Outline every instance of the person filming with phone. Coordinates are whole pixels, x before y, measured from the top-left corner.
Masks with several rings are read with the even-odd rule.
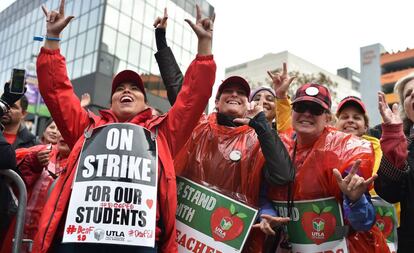
[[[4,93],[2,97],[2,102],[8,110],[1,118],[1,123],[4,127],[3,135],[9,144],[11,144],[14,149],[31,147],[37,144],[36,138],[26,127],[23,120],[27,114],[28,101],[25,95],[25,87],[24,70],[13,69],[13,72],[11,82],[6,83],[4,89]]]
[[[23,92],[19,94],[14,94],[10,92],[10,83],[6,83],[4,87],[4,91],[0,98],[0,118],[2,119],[0,125],[0,170],[12,169],[15,170],[16,166],[16,157],[14,149],[9,141],[4,137],[3,132],[6,129],[3,125],[3,123],[9,123],[11,118],[9,115],[12,110],[14,111],[16,109],[10,105],[16,105],[16,101],[20,100],[24,93],[24,85],[23,88]],[[3,177],[0,177],[0,242],[0,246],[2,243],[4,238],[4,234],[7,230],[11,219],[9,209],[8,211],[9,206],[10,194],[5,181]],[[2,120],[6,118],[5,122]],[[9,126],[9,124],[4,125]]]

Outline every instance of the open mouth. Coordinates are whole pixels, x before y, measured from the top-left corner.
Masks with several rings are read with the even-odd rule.
[[[123,96],[122,96],[120,100],[121,103],[128,103],[133,102],[133,101],[132,97],[131,97],[127,95]]]
[[[227,104],[234,105],[240,105],[241,103],[237,101],[231,100],[230,100],[226,102]]]
[[[344,127],[344,130],[347,131],[355,131],[356,129],[357,128],[352,126],[351,126]]]
[[[306,126],[309,125],[309,126],[313,125],[313,122],[304,120],[300,121],[299,122],[299,123]]]

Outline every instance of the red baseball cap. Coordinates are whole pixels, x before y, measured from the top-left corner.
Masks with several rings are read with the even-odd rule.
[[[343,110],[346,105],[355,105],[360,108],[363,113],[366,114],[366,108],[364,104],[361,100],[360,98],[353,96],[348,96],[341,100],[337,108],[337,114],[338,114]]]
[[[327,110],[330,110],[332,102],[329,90],[324,86],[319,84],[313,83],[307,83],[297,89],[294,100],[293,99],[292,104],[299,102],[305,101],[309,101],[317,103]]]
[[[114,77],[114,78],[112,82],[112,87],[111,96],[115,91],[118,86],[123,83],[131,83],[136,85],[144,95],[146,101],[146,94],[143,82],[139,74],[134,71],[130,70],[125,70],[120,72]]]
[[[246,93],[247,98],[249,98],[250,92],[250,87],[248,83],[243,77],[237,76],[230,76],[222,82],[218,89],[216,96],[216,99],[218,99],[223,91],[226,87],[232,84],[236,84],[240,86]]]

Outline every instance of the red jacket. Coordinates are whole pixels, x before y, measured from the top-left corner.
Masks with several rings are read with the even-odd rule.
[[[176,102],[169,112],[165,115],[160,117],[152,116],[150,108],[141,112],[131,119],[129,123],[140,125],[154,132],[158,129],[157,141],[159,160],[159,168],[157,212],[157,240],[159,252],[177,252],[175,225],[175,215],[177,202],[176,197],[176,185],[173,158],[185,143],[201,116],[211,94],[215,76],[216,66],[212,56],[209,56],[197,56],[189,67],[185,76],[183,85]],[[64,220],[65,211],[69,201],[77,163],[84,139],[84,132],[88,127],[92,128],[119,121],[111,110],[100,111],[101,116],[97,116],[84,110],[80,105],[79,100],[74,93],[73,88],[67,76],[65,60],[58,50],[50,50],[42,48],[37,61],[37,71],[40,91],[45,102],[64,139],[72,151],[68,159],[67,171],[62,173],[44,209],[39,226],[39,231],[34,241],[33,252],[47,252],[55,237],[58,227]],[[163,230],[161,235],[159,228],[158,218],[162,219]]]
[[[37,153],[42,150],[46,149],[47,145],[39,145],[28,148],[19,149],[15,152],[20,156],[26,155],[21,159],[23,160],[20,164],[19,169],[24,177],[26,184],[28,200],[27,201],[25,221],[24,222],[23,238],[28,239],[34,239],[34,237],[37,232],[39,224],[39,219],[42,213],[45,204],[47,200],[49,188],[55,179],[47,172],[50,171],[58,175],[60,171],[63,171],[66,166],[67,158],[63,158],[59,156],[59,153],[56,144],[49,155],[49,163],[46,170],[39,162],[37,158]],[[14,235],[15,219],[12,226],[10,226],[8,232],[5,237],[6,238],[1,248],[0,253],[7,253],[12,251],[12,240]],[[20,252],[29,252],[28,245],[23,244]]]

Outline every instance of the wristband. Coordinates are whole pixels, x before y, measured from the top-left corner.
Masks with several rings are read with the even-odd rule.
[[[57,37],[58,38],[54,37],[49,37],[45,36],[46,41],[47,40],[54,41],[61,41],[61,38]]]
[[[61,38],[50,37],[44,36],[45,37],[39,36],[34,36],[33,39],[35,41],[43,41],[44,39],[52,41],[61,41]]]

